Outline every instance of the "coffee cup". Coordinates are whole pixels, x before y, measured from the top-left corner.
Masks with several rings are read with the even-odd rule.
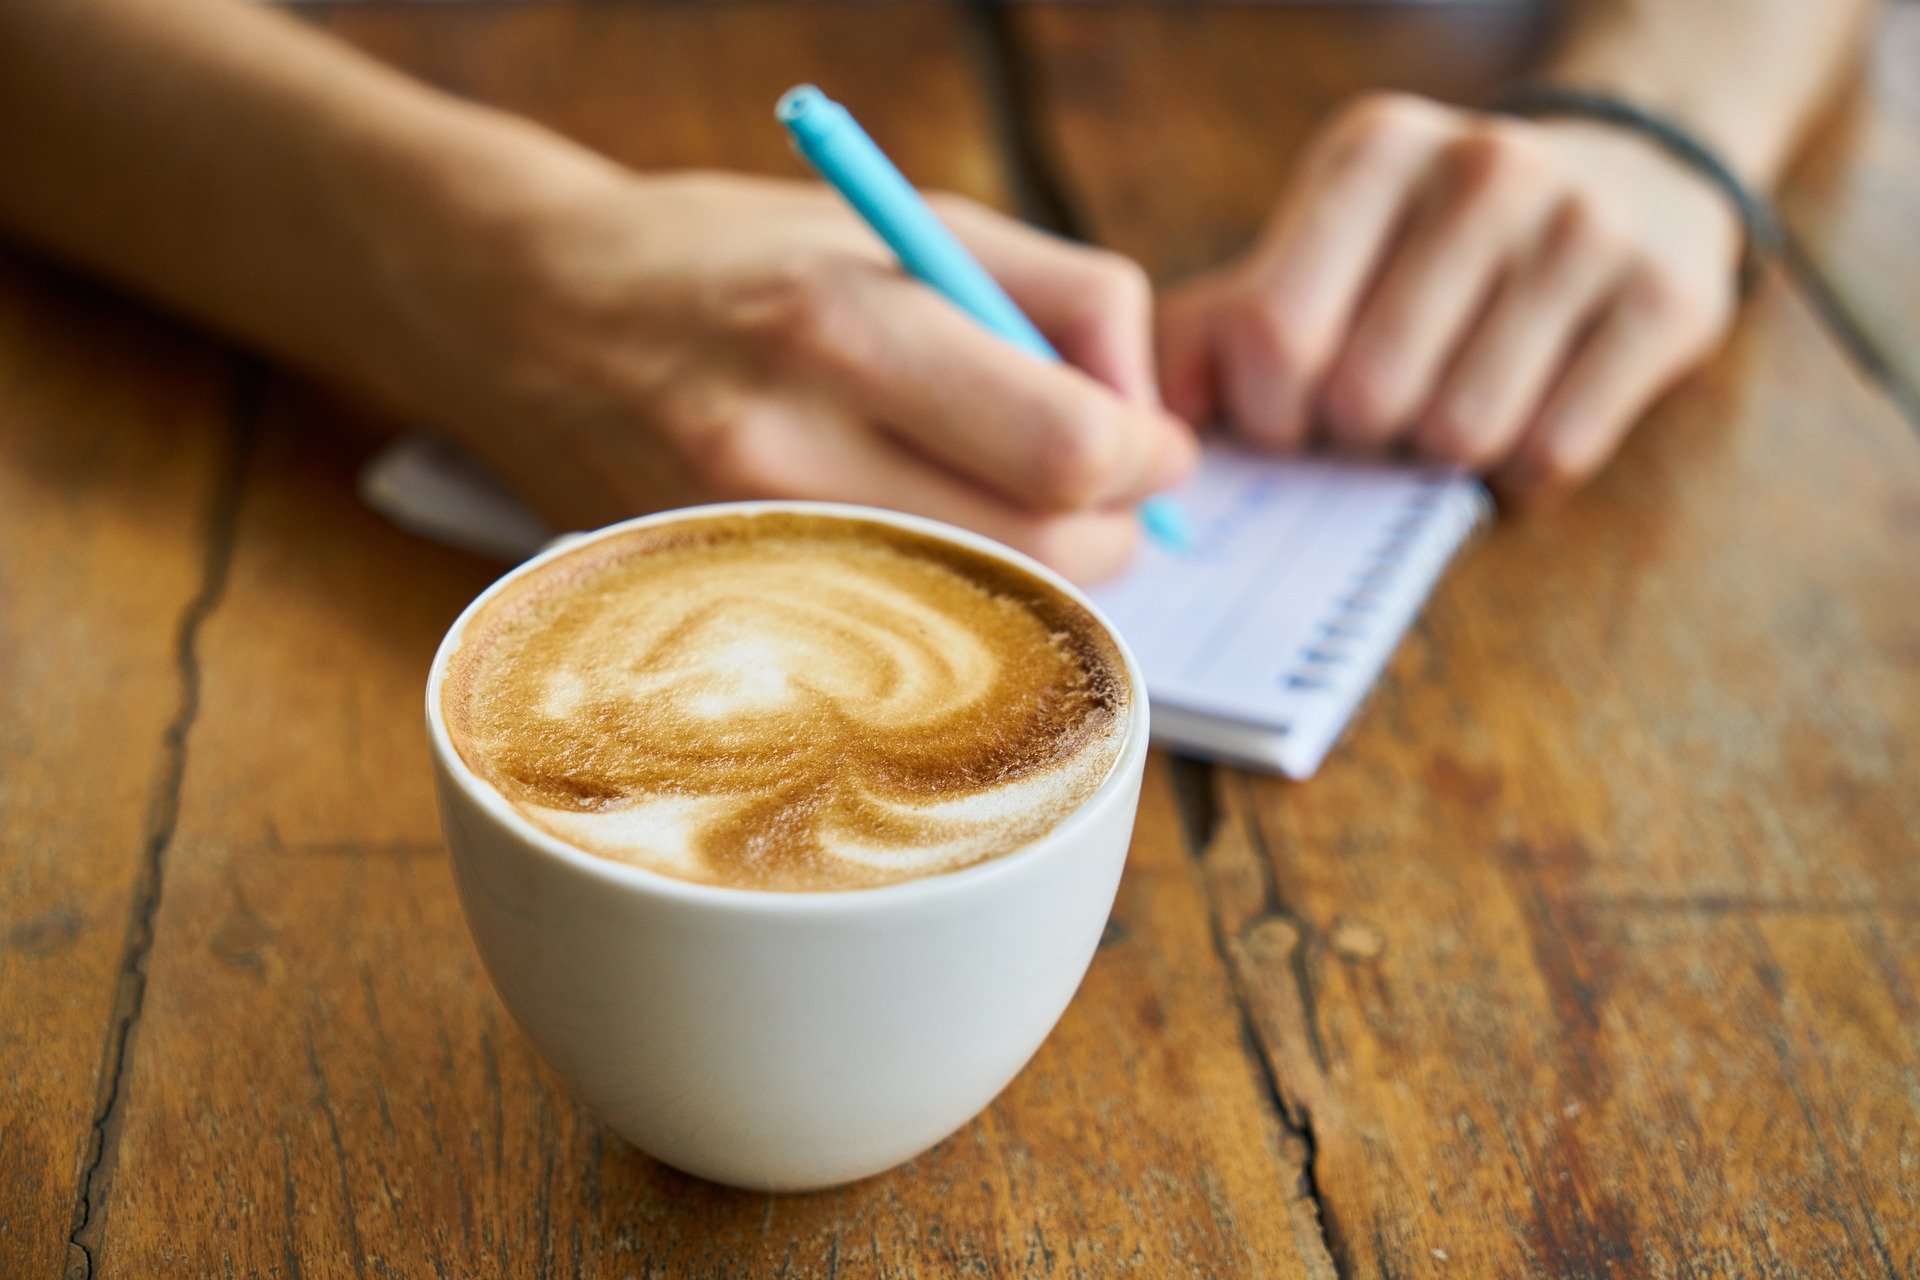
[[[436,655],[427,687],[427,717],[443,826],[469,931],[501,1000],[550,1068],[590,1110],[642,1151],[682,1171],[738,1187],[791,1192],[875,1175],[931,1147],[984,1109],[1030,1059],[1062,1014],[1086,971],[1112,905],[1133,826],[1150,731],[1144,681],[1126,644],[1081,592],[1046,568],[986,538],[921,517],[832,503],[738,503],[645,516],[553,546],[492,585],[453,624]],[[1132,692],[1123,737],[1111,769],[1083,803],[1032,842],[972,866],[874,887],[795,893],[692,882],[587,852],[536,826],[464,762],[450,735],[441,697],[450,659],[477,610],[552,559],[634,529],[716,515],[791,512],[876,522],[960,546],[1027,572],[1081,607],[1113,638]]]

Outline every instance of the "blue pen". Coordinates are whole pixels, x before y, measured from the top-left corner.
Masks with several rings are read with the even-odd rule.
[[[1058,352],[979,263],[965,249],[847,110],[810,84],[791,89],[779,99],[775,115],[788,130],[799,154],[847,200],[893,251],[909,274],[937,291],[993,333],[1034,356],[1059,361]],[[1153,497],[1141,504],[1139,515],[1144,528],[1160,545],[1179,552],[1193,546],[1193,535],[1183,509],[1166,497]]]

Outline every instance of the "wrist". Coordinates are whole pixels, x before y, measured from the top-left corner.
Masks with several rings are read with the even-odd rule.
[[[556,335],[564,333],[569,300],[568,243],[583,212],[630,182],[614,164],[534,125],[486,110],[454,104],[448,118],[345,177],[344,220],[353,226],[370,313],[344,337],[346,374],[392,410],[461,435],[520,415],[531,387],[554,380]]]
[[[1540,68],[1539,77],[1548,82],[1616,97],[1676,122],[1714,152],[1733,174],[1756,191],[1770,190],[1783,159],[1784,143],[1768,112],[1756,110],[1737,92],[1690,67],[1673,63],[1673,50],[1662,50],[1657,57],[1625,33],[1617,38],[1594,37],[1563,51]]]

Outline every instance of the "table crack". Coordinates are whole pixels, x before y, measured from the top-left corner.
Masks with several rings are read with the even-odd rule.
[[[1211,887],[1202,876],[1214,944],[1228,975],[1230,989],[1241,1024],[1241,1033],[1258,1070],[1270,1106],[1284,1130],[1299,1144],[1299,1196],[1312,1208],[1321,1256],[1307,1261],[1322,1264],[1326,1274],[1341,1279],[1355,1274],[1345,1240],[1319,1185],[1317,1170],[1319,1141],[1311,1105],[1300,1090],[1288,1091],[1272,1050],[1261,1033],[1253,992],[1242,967],[1242,956]],[[1252,820],[1246,775],[1207,768],[1213,785],[1209,811],[1213,816],[1205,844],[1189,847],[1190,857],[1203,864],[1220,835],[1225,806],[1219,803],[1217,788],[1233,782],[1242,795],[1239,810],[1260,876],[1261,896],[1260,913],[1241,927],[1241,938],[1264,921],[1282,921],[1304,941],[1305,928],[1281,898],[1270,849],[1257,820]],[[1319,1032],[1315,989],[1307,964],[1303,941],[1294,942],[1286,968],[1300,1002],[1302,1032],[1317,1070],[1325,1076],[1329,1058]]]
[[[200,699],[199,643],[201,631],[222,600],[228,580],[246,469],[258,427],[265,374],[254,361],[236,357],[225,449],[206,512],[203,561],[198,588],[184,606],[175,630],[174,661],[179,692],[175,713],[162,733],[158,765],[143,837],[143,857],[133,886],[127,931],[114,984],[112,1011],[97,1073],[96,1103],[75,1195],[64,1280],[90,1280],[95,1272],[124,1119],[124,1083],[136,1026],[145,1001],[146,971],[167,859],[176,830],[190,735],[198,716]]]
[[[1320,1274],[1341,1280],[1353,1274],[1344,1248],[1319,1184],[1317,1172],[1318,1138],[1311,1108],[1303,1100],[1290,1097],[1261,1035],[1253,1009],[1252,996],[1243,979],[1212,898],[1208,895],[1209,918],[1216,950],[1225,969],[1242,1042],[1256,1072],[1266,1105],[1294,1149],[1286,1153],[1296,1164],[1298,1181],[1293,1195],[1311,1211],[1319,1256],[1301,1259]]]
[[[1088,240],[1087,222],[1070,195],[1060,166],[1043,135],[1032,66],[1005,0],[967,0],[963,7],[975,48],[974,60],[1015,205],[1021,218],[1071,239]]]
[[[1003,0],[968,0],[964,7],[976,48],[976,64],[1016,206],[1025,219],[1067,237],[1088,240],[1088,224],[1075,203],[1043,133],[1034,80],[1034,63]],[[1286,1155],[1297,1163],[1298,1183],[1293,1196],[1311,1212],[1317,1250],[1301,1259],[1316,1277],[1345,1277],[1352,1272],[1321,1195],[1316,1172],[1317,1141],[1312,1114],[1303,1102],[1289,1103],[1273,1059],[1264,1046],[1226,926],[1203,872],[1201,887],[1214,946],[1225,971],[1241,1037],[1272,1113],[1291,1149]],[[1188,852],[1198,866],[1215,840],[1223,814],[1217,796],[1218,769],[1204,762],[1170,756],[1169,775]],[[1269,864],[1263,867],[1270,908],[1280,910]],[[1295,967],[1294,981],[1305,982],[1305,970]],[[1325,1059],[1315,1033],[1315,1058]],[[1311,989],[1302,989],[1302,1000],[1312,1000]]]

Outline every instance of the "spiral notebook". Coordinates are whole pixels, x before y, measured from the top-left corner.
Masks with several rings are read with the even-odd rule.
[[[1177,495],[1195,527],[1196,546],[1177,554],[1149,544],[1123,577],[1090,593],[1126,636],[1147,675],[1155,740],[1177,750],[1307,778],[1315,772],[1355,713],[1445,569],[1491,508],[1479,482],[1444,471],[1332,460],[1273,459],[1210,445],[1193,477]],[[524,559],[554,535],[467,456],[427,436],[403,438],[369,463],[360,480],[363,498],[389,519],[422,535],[505,560]]]
[[[1479,482],[1443,471],[1329,460],[1272,459],[1211,446],[1178,497],[1195,526],[1197,547],[1177,555],[1149,544],[1123,578],[1089,592],[1131,644],[1148,678],[1155,740],[1189,753],[1262,767],[1302,780],[1315,772],[1352,717],[1453,557],[1491,509]]]

